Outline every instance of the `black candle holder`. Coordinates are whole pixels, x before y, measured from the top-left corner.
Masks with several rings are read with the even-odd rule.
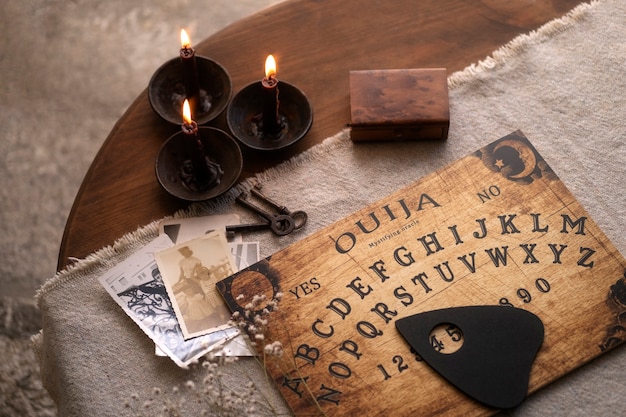
[[[243,167],[243,160],[241,151],[236,141],[224,131],[210,127],[198,127],[197,133],[211,169],[215,175],[202,187],[193,186],[194,182],[190,180],[190,175],[193,175],[192,161],[197,160],[199,151],[196,141],[196,137],[181,131],[168,138],[161,148],[156,161],[155,170],[158,181],[167,192],[174,196],[187,201],[204,201],[217,197],[230,189],[237,182]]]
[[[253,149],[266,151],[284,148],[296,142],[306,135],[311,127],[313,120],[313,113],[312,108],[305,94],[294,86],[283,81],[278,81],[279,121],[281,125],[279,130],[268,134],[264,132],[262,124],[265,95],[261,81],[249,84],[234,96],[227,110],[227,122],[233,136],[245,145]]]
[[[220,64],[208,58],[196,55],[196,63],[198,78],[199,94],[192,112],[195,121],[200,125],[207,123],[221,114],[228,104],[232,94],[232,83],[228,73]],[[180,124],[182,120],[182,108],[183,102],[186,98],[183,65],[179,58],[174,58],[162,65],[152,76],[148,88],[148,97],[153,110],[166,121],[176,124]]]

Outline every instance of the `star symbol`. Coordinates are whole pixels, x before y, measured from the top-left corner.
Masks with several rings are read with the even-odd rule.
[[[497,159],[499,160],[496,160],[495,165],[500,169],[502,169],[504,166],[504,164],[502,160],[501,159]]]

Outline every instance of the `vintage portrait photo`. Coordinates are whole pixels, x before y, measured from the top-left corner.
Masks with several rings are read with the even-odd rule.
[[[215,283],[233,274],[236,269],[227,240],[224,233],[220,231],[215,231],[155,253],[155,257],[164,283],[177,316],[181,328],[186,339],[210,333],[227,328],[231,313],[215,287]]]

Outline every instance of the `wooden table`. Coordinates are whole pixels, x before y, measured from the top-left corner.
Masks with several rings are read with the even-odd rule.
[[[234,93],[249,83],[261,79],[264,59],[270,52],[277,58],[279,79],[295,85],[306,93],[314,109],[314,123],[308,135],[288,149],[269,154],[244,149],[244,167],[241,180],[290,158],[340,131],[349,121],[348,75],[350,70],[432,67],[445,67],[451,73],[481,59],[519,34],[532,30],[572,9],[581,0],[523,0],[512,2],[497,0],[398,0],[391,2],[371,0],[288,0],[242,20],[208,38],[196,46],[197,53],[211,58],[222,64],[231,75]],[[163,121],[151,110],[145,90],[114,126],[87,173],[76,198],[67,223],[60,249],[58,267],[62,270],[69,262],[68,257],[82,258],[141,226],[185,207],[189,204],[170,196],[159,186],[154,173],[154,163],[162,142],[181,128]],[[211,125],[227,130],[224,113]]]

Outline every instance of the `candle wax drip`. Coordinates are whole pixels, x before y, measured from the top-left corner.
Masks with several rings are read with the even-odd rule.
[[[195,174],[194,164],[193,164],[192,160],[184,160],[179,171],[182,184],[188,189],[195,192],[206,190],[216,185],[220,184],[221,178],[224,173],[220,165],[210,160],[209,156],[205,156],[204,161],[206,164],[208,176],[200,178]]]
[[[180,54],[182,58],[191,58],[195,54],[195,50],[191,48],[187,47],[183,47],[180,51]]]
[[[284,133],[288,131],[288,126],[287,119],[283,116],[279,114],[279,126],[275,132],[265,132],[263,124],[263,113],[260,113],[252,117],[250,129],[250,135],[258,138],[262,140],[267,139],[279,139]]]
[[[212,106],[213,98],[207,91],[203,89],[199,89],[199,96],[197,102],[195,99],[195,114],[202,114],[207,113],[211,110]],[[185,99],[189,99],[186,94],[184,84],[178,83],[171,97],[171,101],[174,108],[182,108],[182,105]]]

